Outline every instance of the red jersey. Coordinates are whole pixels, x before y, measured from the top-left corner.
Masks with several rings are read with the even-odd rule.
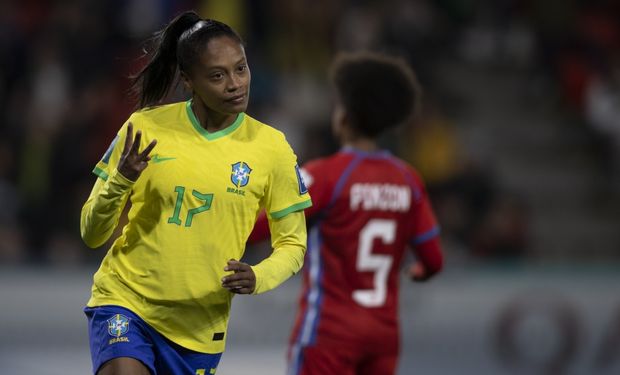
[[[313,206],[306,211],[309,228],[308,244],[304,268],[303,285],[299,311],[291,338],[291,357],[294,362],[300,348],[322,343],[339,347],[366,348],[375,352],[393,353],[398,351],[399,332],[397,312],[398,304],[399,269],[406,249],[438,237],[439,229],[421,179],[413,168],[386,151],[369,153],[345,149],[333,155],[307,163],[301,171],[313,201]]]

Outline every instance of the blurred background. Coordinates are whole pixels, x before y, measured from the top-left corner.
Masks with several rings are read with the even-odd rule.
[[[253,80],[249,114],[284,131],[302,163],[338,149],[328,130],[331,106],[326,67],[337,51],[368,49],[403,56],[414,67],[425,91],[419,116],[383,140],[384,146],[416,167],[425,179],[440,222],[447,263],[444,272],[431,283],[414,286],[403,279],[401,292],[402,352],[398,374],[620,374],[620,66],[620,2],[609,0],[289,0],[285,1],[215,0],[69,0],[65,1],[5,0],[0,2],[0,336],[0,374],[85,374],[91,371],[85,320],[81,310],[89,295],[92,277],[107,249],[87,250],[79,237],[79,215],[96,177],[90,172],[136,104],[128,94],[129,76],[140,68],[143,42],[182,10],[194,9],[203,16],[227,22],[244,37]],[[217,374],[283,374],[286,343],[295,312],[300,281],[297,276],[277,290],[258,297],[237,297],[233,304],[228,346]],[[267,244],[248,248],[245,260],[256,263],[270,252]],[[183,100],[186,94],[179,89],[170,100]]]

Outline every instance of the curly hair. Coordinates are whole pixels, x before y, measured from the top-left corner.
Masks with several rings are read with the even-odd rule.
[[[415,74],[408,64],[402,59],[371,52],[359,52],[357,53],[342,53],[337,56],[331,66],[330,75],[331,81],[335,87],[337,94],[349,117],[353,128],[362,135],[373,138],[379,136],[383,131],[401,124],[409,118],[415,111],[421,94],[421,90]]]

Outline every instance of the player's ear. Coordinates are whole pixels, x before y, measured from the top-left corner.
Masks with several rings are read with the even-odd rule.
[[[346,115],[346,111],[345,111],[343,106],[341,105],[339,101],[336,101],[333,108],[331,118],[332,132],[338,139],[341,134],[345,119]]]
[[[183,71],[181,69],[180,73],[181,79],[183,83],[184,88],[189,92],[193,92],[193,86],[191,80],[187,74]]]
[[[351,129],[351,117],[349,113],[345,110],[343,110],[340,121],[341,125],[340,124],[341,128],[347,129]]]

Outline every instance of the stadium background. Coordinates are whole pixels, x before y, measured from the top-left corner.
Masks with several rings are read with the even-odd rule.
[[[95,179],[90,172],[135,104],[127,97],[128,76],[139,67],[141,42],[181,10],[196,9],[201,15],[229,23],[245,38],[253,79],[249,114],[284,131],[302,162],[336,149],[329,131],[330,92],[326,84],[326,66],[338,50],[374,49],[402,55],[414,66],[425,89],[422,112],[416,119],[384,140],[385,146],[417,167],[425,177],[441,223],[447,262],[443,275],[427,285],[402,284],[403,349],[399,374],[614,374],[620,372],[620,115],[620,3],[609,0],[385,0],[191,1],[153,0],[67,1],[4,0],[0,4],[0,373],[12,374],[85,374],[90,368],[85,319],[80,311],[88,296],[92,275],[106,250],[87,250],[79,238],[79,211]],[[258,297],[234,298],[228,348],[218,374],[283,374],[285,348],[295,309],[299,284],[297,277],[277,290]],[[245,259],[256,263],[270,250],[264,245],[249,248]],[[170,100],[184,97],[179,89]]]

